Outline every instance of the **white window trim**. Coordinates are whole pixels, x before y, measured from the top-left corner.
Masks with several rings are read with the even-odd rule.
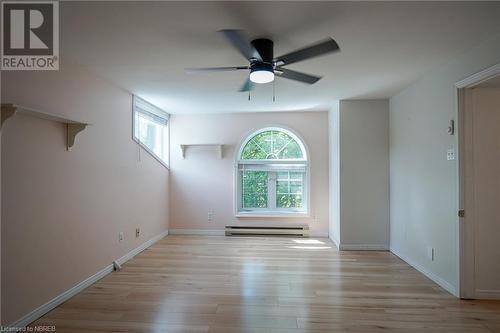
[[[310,190],[311,186],[310,177],[310,154],[303,138],[294,131],[286,126],[277,125],[260,129],[249,132],[240,143],[239,147],[236,151],[234,167],[234,215],[239,218],[250,217],[282,218],[285,217],[310,217],[311,206],[310,203]],[[261,208],[256,208],[249,210],[244,210],[242,207],[241,179],[239,167],[246,164],[253,165],[259,165],[278,164],[285,165],[289,164],[298,165],[303,165],[305,168],[304,189],[303,193],[305,206],[305,210],[299,210],[292,208],[277,209]],[[299,145],[304,155],[304,159],[261,160],[240,160],[241,153],[246,145],[254,136],[269,130],[283,131],[292,137]],[[268,187],[268,195],[274,195],[275,191],[271,194]]]
[[[141,142],[135,135],[136,116],[135,116],[137,109],[143,110],[163,118],[167,121],[168,131],[168,142],[170,143],[170,114],[164,111],[150,103],[139,97],[133,94],[132,117],[132,140],[136,142],[137,144],[162,165],[169,170],[170,158],[170,145],[169,143],[167,161],[162,160],[159,156],[148,147]]]

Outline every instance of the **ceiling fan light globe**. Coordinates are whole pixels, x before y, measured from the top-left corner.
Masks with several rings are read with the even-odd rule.
[[[272,82],[274,79],[274,74],[272,71],[264,70],[255,70],[250,73],[250,80],[255,83],[262,84]]]

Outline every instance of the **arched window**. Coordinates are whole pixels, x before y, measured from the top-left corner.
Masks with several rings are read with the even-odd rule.
[[[236,187],[237,203],[237,215],[275,215],[308,214],[308,158],[304,143],[297,135],[284,128],[271,127],[261,129],[248,136],[243,142],[238,152],[237,159]]]

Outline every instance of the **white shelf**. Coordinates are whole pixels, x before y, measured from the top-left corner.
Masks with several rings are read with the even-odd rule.
[[[1,104],[1,112],[0,127],[3,126],[4,122],[8,119],[16,114],[22,114],[30,116],[47,120],[52,121],[58,122],[66,125],[66,129],[67,133],[66,138],[66,144],[68,152],[74,146],[75,142],[76,135],[85,129],[89,124],[77,121],[63,117],[59,115],[52,114],[29,108],[14,104]]]
[[[223,158],[223,144],[180,144],[181,154],[182,158],[185,159],[185,153],[188,147],[213,147],[217,152],[220,160],[221,159]]]

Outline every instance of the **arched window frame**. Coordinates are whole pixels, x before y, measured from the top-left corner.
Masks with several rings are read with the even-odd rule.
[[[251,131],[241,142],[237,150],[235,158],[234,187],[235,191],[235,215],[238,217],[304,217],[309,216],[310,198],[310,156],[309,151],[302,137],[291,129],[283,126],[271,126]],[[303,171],[302,208],[280,208],[276,207],[276,179],[272,177],[268,179],[268,208],[243,208],[242,186],[243,188],[242,168],[247,166],[252,166],[264,168],[270,172],[275,174],[280,171],[299,169]],[[278,131],[283,132],[290,136],[299,146],[302,152],[302,158],[282,159],[265,159],[251,160],[241,159],[243,151],[247,144],[257,135],[267,131]]]

